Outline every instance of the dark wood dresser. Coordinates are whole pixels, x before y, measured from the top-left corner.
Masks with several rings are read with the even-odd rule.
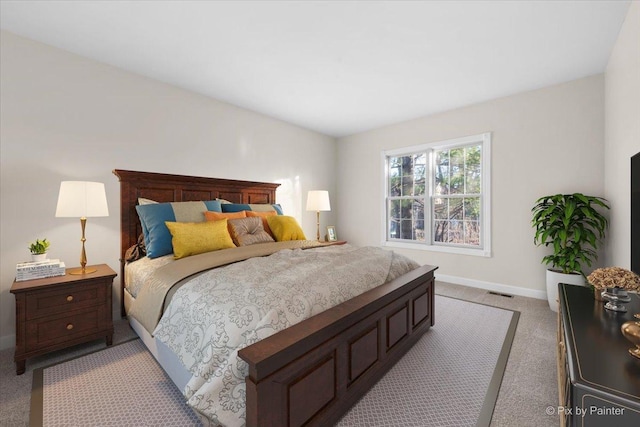
[[[623,323],[633,319],[633,314],[640,313],[640,298],[636,294],[631,295],[632,301],[626,304],[628,312],[618,313],[604,309],[604,302],[595,300],[591,288],[564,284],[559,284],[560,306],[558,328],[558,381],[560,402],[559,407],[555,409],[560,417],[562,426],[609,427],[640,426],[640,359],[635,358],[628,353],[628,349],[635,346],[622,335],[620,328]]]
[[[14,282],[10,291],[16,297],[16,347],[14,359],[18,376],[25,372],[25,363],[27,358],[104,337],[107,345],[111,345],[113,336],[112,305],[112,284],[116,273],[108,266],[104,264],[93,267],[98,269],[93,273],[73,276],[68,273],[64,276],[18,282]]]

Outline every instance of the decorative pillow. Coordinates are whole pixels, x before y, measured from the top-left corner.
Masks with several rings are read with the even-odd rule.
[[[144,235],[140,234],[138,238],[137,243],[131,246],[125,253],[124,257],[126,262],[131,262],[136,261],[146,256],[146,250],[144,240]]]
[[[222,212],[228,212],[251,211],[256,211],[260,212],[271,211],[275,211],[278,215],[282,215],[283,213],[281,206],[278,204],[242,204],[230,203],[228,204],[222,204]]]
[[[145,198],[138,198],[138,204],[140,205],[157,204],[160,202],[157,202],[157,201]]]
[[[294,217],[279,215],[266,216],[268,223],[273,235],[277,241],[302,240],[306,240],[304,233]]]
[[[256,212],[252,211],[243,211],[245,212],[247,217],[261,217],[263,226],[265,233],[266,231],[269,235],[273,236],[273,234],[268,224],[267,219],[268,216],[277,215],[277,212],[275,211]]]
[[[229,227],[231,230],[231,235],[237,246],[246,246],[259,243],[273,242],[274,240],[263,228],[262,220],[257,217],[248,217],[246,218],[232,219],[228,221]]]
[[[221,212],[220,202],[216,201],[178,202],[137,205],[136,208],[140,219],[148,257],[155,258],[172,253],[173,249],[171,242],[171,235],[165,223],[166,221],[177,222],[204,222],[203,212],[208,211],[214,211]]]
[[[203,213],[207,221],[218,221],[223,219],[227,219],[229,220],[234,219],[245,218],[246,216],[245,211],[236,212],[232,212],[226,213],[218,211],[208,211]]]
[[[174,257],[178,259],[197,254],[223,249],[235,247],[227,228],[227,219],[217,221],[211,221],[192,223],[172,222],[168,221],[165,223],[172,236],[172,240]]]

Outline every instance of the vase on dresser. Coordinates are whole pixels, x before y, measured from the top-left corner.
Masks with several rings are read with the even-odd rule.
[[[636,348],[629,348],[629,353],[636,358],[640,359],[640,314],[635,314],[634,316],[635,320],[628,321],[622,324],[621,329],[623,336],[633,344]]]

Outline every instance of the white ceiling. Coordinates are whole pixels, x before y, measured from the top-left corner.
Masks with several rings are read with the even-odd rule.
[[[513,1],[347,2],[325,1],[303,2],[271,1],[250,2],[172,1],[0,1],[0,21],[2,29],[136,73],[293,123],[332,136],[343,136],[450,109],[603,72],[629,5],[630,1]]]

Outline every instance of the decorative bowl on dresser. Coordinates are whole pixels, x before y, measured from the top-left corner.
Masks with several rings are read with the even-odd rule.
[[[558,371],[559,405],[557,409],[561,426],[606,427],[640,426],[640,360],[629,354],[628,349],[634,346],[621,334],[621,325],[633,318],[634,313],[640,313],[640,297],[636,294],[632,294],[625,313],[606,310],[603,302],[595,299],[592,290],[586,287],[559,283],[560,309],[558,319]]]
[[[104,337],[108,346],[112,345],[113,333],[112,306],[112,286],[116,273],[108,265],[96,265],[97,272],[80,275],[70,275],[68,272],[63,276],[17,282],[13,283],[10,292],[14,294],[16,299],[16,347],[14,359],[16,363],[16,371],[18,375],[25,373],[26,359],[38,355]]]

